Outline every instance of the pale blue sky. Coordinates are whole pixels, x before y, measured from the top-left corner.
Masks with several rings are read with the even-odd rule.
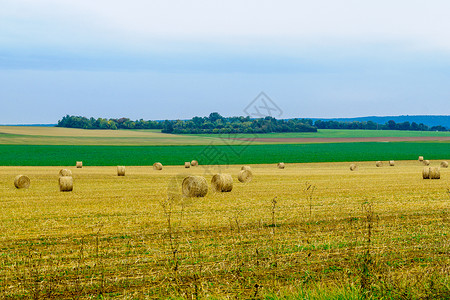
[[[54,123],[66,114],[100,117],[129,117],[135,119],[172,119],[206,115],[213,111],[226,115],[242,115],[247,104],[263,90],[284,112],[282,117],[348,117],[373,115],[428,114],[450,114],[450,30],[450,21],[447,15],[450,5],[449,1],[331,1],[205,1],[143,1],[30,0],[0,0],[0,124],[31,123]]]

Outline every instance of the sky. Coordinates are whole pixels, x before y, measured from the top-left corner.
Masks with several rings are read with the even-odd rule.
[[[66,114],[90,117],[145,119],[185,119],[217,112],[225,116],[246,115],[245,109],[263,91],[279,109],[280,118],[320,118],[425,114],[450,115],[450,17],[450,2],[443,0],[376,1],[344,0],[291,1],[283,0],[233,0],[223,1],[201,0],[128,1],[104,0],[0,0],[0,124],[38,124],[55,123]]]

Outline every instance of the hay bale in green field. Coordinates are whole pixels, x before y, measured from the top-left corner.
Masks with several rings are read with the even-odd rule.
[[[14,180],[14,184],[17,189],[28,188],[29,188],[31,182],[30,181],[29,177],[25,175],[17,175]]]
[[[62,177],[68,176],[72,176],[72,171],[68,169],[61,169],[59,172],[59,176]]]
[[[117,166],[117,175],[120,176],[125,176],[125,166]]]
[[[241,170],[238,175],[238,180],[243,183],[250,182],[252,180],[253,176],[252,171],[248,170]]]
[[[60,191],[63,192],[68,192],[73,190],[73,178],[70,176],[65,176],[63,177],[59,177],[59,181]]]
[[[211,186],[214,191],[219,192],[229,192],[232,190],[233,186],[233,180],[231,175],[229,174],[215,174],[212,178],[211,182]]]
[[[208,190],[208,186],[207,182],[205,178],[201,176],[189,176],[185,178],[184,179],[182,183],[182,192],[184,196],[191,197],[203,197],[207,194]]]

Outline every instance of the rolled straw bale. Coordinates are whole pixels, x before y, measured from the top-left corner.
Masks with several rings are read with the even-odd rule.
[[[17,189],[28,188],[29,188],[30,184],[30,180],[28,176],[24,175],[17,175],[14,180],[14,184]]]
[[[76,164],[76,168],[82,168],[83,164],[82,161],[77,161]]]
[[[245,165],[241,167],[241,170],[247,170],[251,171],[251,167],[249,166]]]
[[[429,160],[425,160],[423,161],[424,165],[429,166],[430,165],[430,161]]]
[[[72,191],[73,189],[73,178],[70,176],[65,176],[63,177],[59,177],[59,181],[60,191],[63,192]]]
[[[423,162],[424,160],[423,156],[419,156],[418,159],[419,162]]]
[[[71,170],[67,169],[61,169],[59,172],[59,176],[62,177],[68,176],[72,176],[72,174]]]
[[[191,197],[203,197],[207,194],[208,190],[208,186],[207,182],[205,178],[201,176],[189,176],[185,178],[184,179],[182,183],[182,192],[184,196]]]
[[[190,168],[191,165],[190,162],[185,162],[184,167],[186,168]]]
[[[277,164],[277,167],[280,169],[284,169],[285,168],[285,164],[282,162],[281,162]]]
[[[446,161],[442,161],[440,164],[441,167],[444,168],[448,168],[448,162]]]
[[[156,170],[162,170],[163,166],[160,162],[155,162],[153,165],[153,169]]]
[[[383,165],[382,161],[377,161],[376,163],[376,167],[382,167]]]
[[[389,162],[389,166],[395,166],[395,161],[391,160]]]
[[[212,178],[211,182],[211,186],[214,191],[219,192],[229,192],[232,190],[233,186],[233,180],[231,175],[229,174],[215,174]]]
[[[125,176],[125,166],[117,166],[117,175],[120,176]]]
[[[429,178],[432,179],[440,179],[440,169],[436,167],[430,167],[430,173]]]
[[[423,174],[423,179],[429,179],[430,177],[430,167],[424,167],[423,169],[422,176]]]
[[[239,181],[244,183],[246,182],[250,182],[252,180],[253,176],[252,171],[248,170],[241,170],[238,175],[238,179]]]
[[[355,171],[357,169],[357,165],[356,164],[352,164],[351,163],[350,168],[351,171]]]
[[[198,166],[198,161],[196,160],[192,160],[190,164],[192,165],[190,166],[194,166],[192,167]]]

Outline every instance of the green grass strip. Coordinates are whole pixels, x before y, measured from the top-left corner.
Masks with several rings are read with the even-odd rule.
[[[312,144],[287,144],[224,146],[97,146],[32,145],[0,145],[0,165],[5,166],[63,166],[74,165],[76,160],[81,160],[85,166],[138,165],[150,165],[158,161],[166,165],[180,165],[195,158],[202,164],[224,165],[229,164],[252,164],[285,162],[290,163],[324,162],[359,161],[392,160],[413,160],[422,155],[429,159],[450,159],[450,143],[444,142],[395,142],[393,143],[334,143]]]

